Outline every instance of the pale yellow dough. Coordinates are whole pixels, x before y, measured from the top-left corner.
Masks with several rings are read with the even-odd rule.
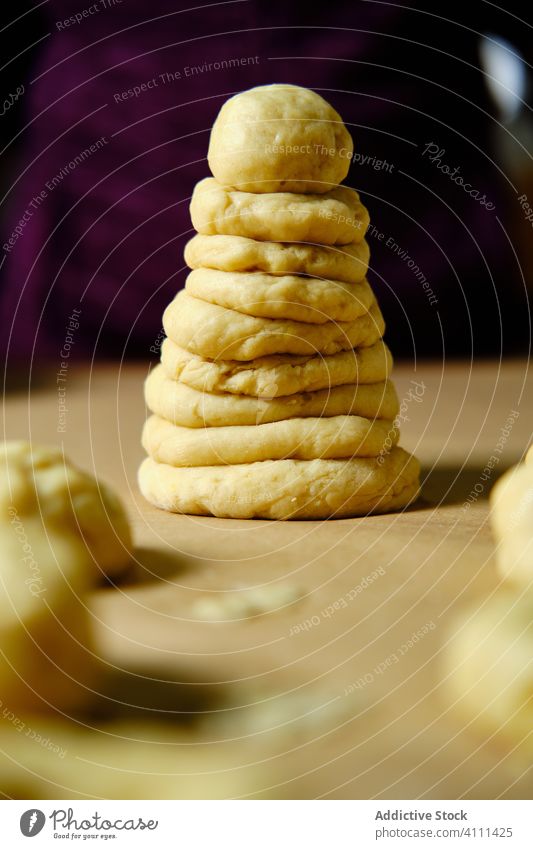
[[[375,299],[371,288],[366,280],[356,283],[346,283],[338,281],[292,275],[277,276],[256,272],[227,272],[210,269],[199,269],[189,272],[184,289],[193,297],[255,317],[280,318],[316,324],[323,324],[329,321],[353,321],[366,313]]]
[[[179,468],[157,463],[150,458],[145,459],[139,470],[139,486],[144,497],[155,506],[172,512],[235,518],[296,519],[313,519],[338,518],[399,509],[413,500],[418,492],[419,465],[417,459],[397,447],[382,458],[358,458],[346,460],[276,460],[237,465]]]
[[[5,795],[17,799],[58,799],[93,800],[94,805],[74,812],[78,819],[92,819],[99,799],[136,800],[231,799],[242,796],[267,797],[269,787],[280,787],[281,778],[271,766],[260,743],[249,743],[260,747],[251,763],[235,768],[227,743],[211,741],[206,733],[197,733],[184,723],[156,722],[147,717],[142,721],[123,721],[99,722],[91,717],[89,722],[62,721],[35,714],[17,713],[13,720],[0,723],[0,784]],[[118,804],[114,813],[109,816],[101,810],[101,819],[123,820],[143,818],[144,822],[157,818],[142,805],[128,811]],[[104,831],[94,835],[96,845],[114,845],[115,840],[103,841]],[[87,833],[72,830],[79,836],[80,845],[92,845],[92,840],[83,840]],[[163,846],[161,839],[147,837],[146,845]],[[132,835],[131,831],[117,831],[118,837]],[[53,830],[50,823],[42,833]],[[279,799],[279,789],[274,796]]]
[[[182,382],[200,391],[211,392],[227,392],[246,395],[276,397],[353,383],[363,384],[378,383],[386,379],[392,370],[392,355],[382,339],[370,347],[340,352],[334,355],[305,357],[285,355],[259,358],[246,363],[228,360],[210,361],[193,354],[166,338],[161,348],[161,363],[168,377]]]
[[[185,261],[190,268],[194,269],[203,267],[236,272],[252,272],[259,271],[274,275],[301,274],[353,283],[364,279],[368,270],[370,251],[367,239],[338,247],[293,243],[262,241],[240,236],[208,235],[197,234],[187,243],[184,253]]]
[[[300,194],[284,192],[257,194],[226,189],[210,177],[196,184],[191,200],[190,211],[193,226],[197,232],[206,235],[232,235],[277,242],[308,242],[320,245],[344,245],[360,241],[364,238],[369,222],[369,214],[361,202],[356,191],[345,186],[339,186],[324,194]]]
[[[129,563],[131,547],[131,534],[125,510],[119,498],[108,486],[72,464],[58,447],[35,445],[22,441],[0,442],[0,521],[4,521],[7,508],[14,508],[19,515],[40,515],[46,526],[54,524],[63,529],[76,533],[85,544],[88,558],[94,562],[94,569],[109,575],[117,574]]]
[[[497,546],[496,555],[500,574],[505,578],[518,584],[532,585],[533,581],[533,465],[529,455],[527,462],[511,468],[500,478],[492,489],[490,495],[492,526]]]
[[[100,573],[112,575],[120,571],[129,560],[131,540],[126,514],[118,498],[104,485],[72,465],[59,449],[16,441],[0,444],[0,646],[0,689],[6,710],[72,708],[86,702],[96,677],[86,596]]]
[[[152,370],[145,383],[145,398],[148,408],[154,413],[172,423],[190,428],[215,427],[230,425],[254,425],[292,418],[349,415],[371,418],[394,419],[399,407],[395,388],[391,381],[365,385],[347,385],[306,393],[299,393],[288,396],[257,398],[229,394],[200,392],[180,382],[169,379],[159,364]]]
[[[223,104],[211,131],[208,160],[211,171],[220,183],[237,187],[244,191],[255,192],[323,192],[342,181],[347,175],[353,148],[352,139],[339,114],[319,94],[306,88],[283,83],[252,88],[232,97]]]
[[[86,599],[91,585],[91,566],[84,543],[71,528],[62,529],[57,523],[45,524],[38,515],[23,515],[15,512],[0,523],[0,555],[2,579],[0,583],[0,690],[4,708],[13,710],[30,709],[45,711],[56,708],[71,709],[84,703],[96,678],[89,618]]]
[[[248,463],[259,461],[293,458],[299,460],[362,457],[374,457],[385,452],[397,443],[399,434],[392,421],[378,419],[373,421],[359,416],[342,416],[315,418],[294,418],[286,420],[249,426],[234,426],[199,428],[177,426],[157,416],[150,416],[146,422],[143,431],[142,444],[148,455],[158,462],[176,466],[203,466]]]
[[[533,723],[533,667],[531,660],[533,653],[533,596],[529,593],[521,594],[505,589],[491,598],[479,602],[479,608],[467,608],[454,622],[454,630],[446,650],[446,685],[455,709],[461,712],[467,721],[493,734],[497,732],[518,745],[523,744],[529,748],[529,766],[533,749],[531,734]]]
[[[186,291],[180,291],[164,312],[163,325],[166,333],[177,345],[209,359],[221,359],[250,360],[274,354],[333,354],[356,347],[368,347],[382,337],[385,329],[383,317],[375,300],[372,304],[369,312],[352,321],[327,323],[318,325],[284,319],[271,319],[254,317],[191,297]]]

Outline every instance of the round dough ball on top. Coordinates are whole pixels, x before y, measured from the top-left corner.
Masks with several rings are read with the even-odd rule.
[[[304,193],[308,192],[319,193],[325,192],[341,182],[347,176],[354,143],[339,114],[316,92],[294,85],[277,84],[257,87],[236,95],[224,103],[212,128],[207,161],[218,183],[247,192],[259,193],[280,191]]]
[[[228,360],[207,360],[180,347],[167,337],[161,347],[161,365],[168,377],[204,393],[226,393],[270,399],[302,392],[309,392],[326,389],[331,390],[338,386],[350,384],[377,384],[387,379],[392,369],[392,356],[386,344],[381,340],[366,348],[352,349],[328,356],[299,356],[287,354],[259,358],[245,363]]]

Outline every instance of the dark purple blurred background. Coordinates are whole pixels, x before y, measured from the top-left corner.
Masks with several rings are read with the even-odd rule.
[[[509,128],[500,126],[479,65],[480,33],[504,35],[530,59],[532,29],[512,15],[484,2],[413,4],[411,9],[399,4],[356,0],[314,4],[248,0],[187,7],[164,0],[150,4],[136,0],[100,0],[96,3],[50,0],[33,9],[31,4],[4,7],[4,56],[11,60],[3,72],[3,98],[10,98],[22,84],[25,92],[3,104],[2,230],[1,309],[3,353],[11,364],[35,357],[57,361],[70,315],[79,309],[79,326],[73,335],[72,357],[155,357],[163,309],[184,281],[183,246],[192,233],[187,207],[194,183],[208,174],[206,155],[210,128],[224,99],[257,83],[290,82],[316,89],[339,110],[353,135],[358,158],[345,182],[360,190],[372,216],[370,278],[386,314],[388,342],[396,355],[496,355],[524,351],[529,339],[529,309],[518,261],[526,265],[530,228],[518,199],[533,183],[527,165],[511,174],[499,151],[506,149],[512,163],[525,159]],[[454,167],[490,206],[467,194],[438,164]],[[430,142],[443,152],[432,162],[424,150]]]

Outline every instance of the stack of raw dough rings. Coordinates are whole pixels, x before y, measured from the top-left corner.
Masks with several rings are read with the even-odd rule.
[[[191,270],[184,288],[165,310],[163,322],[167,338],[162,345],[161,364],[154,368],[146,381],[145,398],[151,412],[142,435],[148,456],[139,471],[140,489],[149,502],[168,511],[239,518],[328,518],[388,511],[406,506],[418,493],[419,465],[415,458],[397,446],[397,395],[388,377],[393,360],[383,340],[384,320],[366,277],[370,251],[364,237],[370,219],[355,190],[339,184],[347,174],[353,149],[352,140],[338,113],[315,92],[290,85],[270,85],[249,90],[225,102],[212,129],[208,159],[213,176],[196,185],[189,210],[197,235],[187,244],[184,257]]]

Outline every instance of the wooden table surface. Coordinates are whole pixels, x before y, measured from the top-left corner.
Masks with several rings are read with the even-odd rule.
[[[492,554],[487,495],[495,475],[520,458],[529,444],[532,382],[525,360],[496,363],[397,364],[394,375],[400,398],[405,400],[402,445],[417,453],[423,464],[423,492],[419,503],[403,514],[324,522],[237,521],[170,515],[150,507],[137,492],[136,471],[143,454],[138,440],[145,415],[141,384],[149,366],[135,365],[70,369],[66,385],[67,412],[64,432],[58,433],[58,398],[53,374],[34,378],[28,401],[27,385],[8,392],[5,413],[5,436],[61,445],[76,462],[114,485],[126,500],[135,531],[135,574],[117,588],[104,588],[95,593],[93,611],[101,655],[118,667],[148,670],[147,675],[184,682],[179,696],[184,710],[199,711],[203,721],[193,733],[205,740],[224,739],[230,763],[245,768],[251,758],[269,765],[263,782],[275,795],[338,798],[519,798],[531,795],[530,781],[512,752],[513,744],[472,725],[451,706],[444,661],[447,641],[456,611],[482,602],[498,585]],[[198,621],[198,599],[224,600],[253,587],[288,587],[297,598],[280,609],[231,621]],[[155,707],[163,697],[147,683],[141,699]],[[483,482],[483,468],[491,455],[499,456],[496,470]]]

